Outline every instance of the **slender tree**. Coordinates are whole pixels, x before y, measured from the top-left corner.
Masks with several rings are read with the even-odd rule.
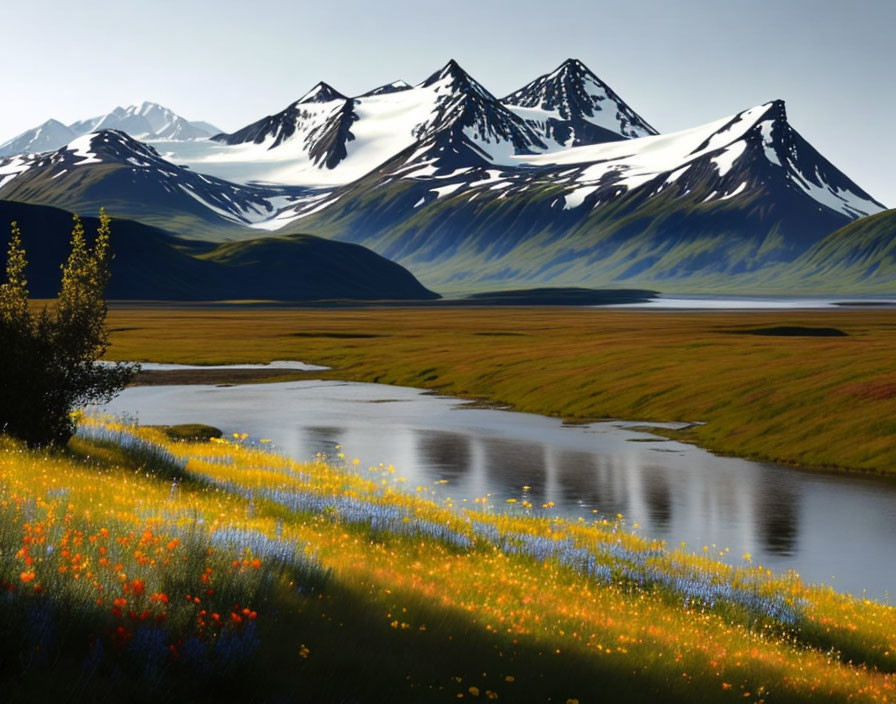
[[[6,264],[6,281],[0,288],[0,385],[4,389],[0,401],[0,428],[32,445],[65,444],[74,431],[73,410],[86,404],[107,401],[125,386],[139,368],[135,365],[97,363],[108,347],[106,323],[107,310],[104,293],[109,278],[110,250],[110,218],[101,209],[99,229],[92,247],[88,245],[81,220],[75,215],[69,257],[62,269],[61,288],[54,315],[45,308],[35,315],[30,311],[25,270],[27,261],[18,226],[13,223]]]

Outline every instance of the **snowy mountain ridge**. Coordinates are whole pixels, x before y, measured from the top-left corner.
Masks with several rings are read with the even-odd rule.
[[[29,153],[33,154],[55,150],[79,137],[101,129],[115,129],[123,131],[135,138],[146,141],[174,141],[206,139],[221,131],[208,123],[187,120],[167,108],[145,100],[142,104],[125,107],[117,107],[108,113],[65,125],[55,119],[51,119],[39,126],[26,131],[0,145],[0,157]]]

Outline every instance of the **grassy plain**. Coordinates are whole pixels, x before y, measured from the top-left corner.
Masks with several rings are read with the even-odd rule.
[[[431,500],[428,487],[408,488],[391,466],[363,467],[347,457],[301,464],[264,451],[264,441],[241,437],[198,442],[172,440],[163,430],[87,420],[65,454],[30,451],[0,436],[0,675],[4,701],[240,701],[357,702],[500,701],[521,702],[885,702],[894,699],[896,609],[802,585],[795,576],[776,576],[756,565],[736,569],[705,557],[676,552],[629,533],[615,520],[564,522],[526,505],[524,494],[509,515],[481,504],[464,512]]]
[[[333,367],[314,376],[422,387],[466,398],[513,406],[518,410],[583,420],[609,417],[651,421],[691,421],[705,423],[677,434],[717,452],[802,466],[896,473],[896,311],[849,308],[819,311],[749,312],[690,312],[565,308],[516,308],[308,310],[152,308],[117,308],[111,310],[112,359],[194,363],[264,362],[280,359],[299,360]],[[750,331],[800,327],[835,329],[845,336],[754,334]]]

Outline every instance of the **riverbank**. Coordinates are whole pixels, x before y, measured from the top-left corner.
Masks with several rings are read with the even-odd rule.
[[[430,389],[459,397],[511,406],[518,410],[576,420],[631,418],[648,421],[701,421],[705,424],[683,431],[663,431],[668,435],[696,443],[714,452],[799,466],[887,474],[896,473],[896,375],[892,363],[896,340],[896,312],[890,310],[732,311],[686,312],[560,308],[473,309],[428,311],[416,309],[314,310],[157,310],[142,308],[114,308],[110,313],[112,342],[108,358],[204,364],[246,363],[293,359],[332,367],[312,374],[316,378],[379,382]]]

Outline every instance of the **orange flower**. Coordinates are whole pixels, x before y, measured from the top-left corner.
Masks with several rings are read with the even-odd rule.
[[[135,596],[139,596],[144,592],[145,588],[145,584],[144,580],[138,579],[133,579],[130,585],[131,590]]]
[[[261,567],[261,563],[260,559],[256,558],[251,561],[252,568],[258,569]]]
[[[169,604],[169,597],[164,593],[155,593],[151,595],[150,600],[154,602],[158,602],[164,604]]]
[[[20,578],[22,582],[26,584],[29,583],[35,579],[35,573],[32,571],[29,571],[20,573]]]

